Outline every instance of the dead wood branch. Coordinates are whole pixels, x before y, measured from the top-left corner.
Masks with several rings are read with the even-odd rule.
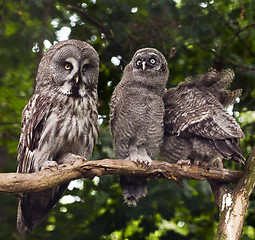
[[[160,161],[152,161],[151,167],[146,169],[137,166],[131,161],[116,159],[114,160],[108,159],[89,161],[77,156],[73,164],[65,164],[59,165],[58,169],[46,169],[39,172],[27,174],[15,173],[0,173],[0,192],[5,193],[24,193],[41,191],[75,179],[86,178],[93,178],[94,176],[111,175],[118,174],[143,176],[147,178],[166,178],[181,184],[182,178],[187,178],[201,180],[215,180],[228,183],[230,182],[235,183],[242,177],[242,172],[233,170],[212,168],[210,169],[206,169],[196,166],[182,166]]]
[[[227,240],[235,240],[240,239],[242,233],[245,216],[246,211],[249,203],[249,198],[254,188],[255,184],[255,143],[246,163],[246,165],[244,169],[243,176],[239,181],[236,186],[233,190],[226,191],[222,193],[221,200],[220,217],[217,231],[214,240],[226,239]]]

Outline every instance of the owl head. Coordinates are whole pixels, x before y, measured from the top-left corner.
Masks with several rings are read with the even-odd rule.
[[[151,48],[145,48],[137,50],[131,60],[131,61],[127,66],[124,71],[123,80],[125,82],[135,82],[141,85],[143,85],[155,90],[158,94],[163,94],[168,78],[169,72],[167,65],[166,59],[157,49]]]
[[[93,90],[97,88],[97,84],[99,72],[99,57],[97,53],[94,48],[87,43],[82,41],[76,40],[67,40],[58,43],[49,48],[47,52],[44,55],[39,65],[38,70],[36,81],[36,86],[35,91],[42,87],[49,86],[56,88],[58,92],[69,96],[78,97],[84,97],[87,91]]]
[[[142,48],[144,49],[139,49],[134,55],[131,61],[133,71],[137,71],[141,73],[153,73],[164,72],[168,71],[167,67],[167,63],[165,58],[157,49],[151,48]]]

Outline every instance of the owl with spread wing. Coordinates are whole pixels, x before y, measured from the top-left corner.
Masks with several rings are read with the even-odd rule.
[[[244,159],[239,144],[239,139],[244,138],[244,134],[234,118],[224,108],[234,102],[236,98],[240,96],[242,91],[241,89],[231,91],[226,89],[234,78],[234,74],[232,70],[222,70],[221,72],[211,69],[208,73],[200,75],[194,79],[189,78],[185,81],[180,83],[177,87],[171,88],[163,94],[163,98],[165,107],[164,124],[164,134],[163,143],[161,147],[161,155],[162,159],[171,162],[203,164],[207,166],[223,167],[222,159],[230,159],[238,163],[243,163]]]

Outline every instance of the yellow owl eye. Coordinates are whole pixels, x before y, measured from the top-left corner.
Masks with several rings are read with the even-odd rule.
[[[141,60],[137,60],[136,65],[139,66],[141,65]]]
[[[64,67],[66,70],[70,70],[72,67],[73,66],[69,63],[65,63]]]
[[[85,72],[87,68],[87,66],[85,64],[82,68],[82,72]]]
[[[155,64],[156,62],[157,61],[153,58],[151,58],[150,61],[151,64]]]

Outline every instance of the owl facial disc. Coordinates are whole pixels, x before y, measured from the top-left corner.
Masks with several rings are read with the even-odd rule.
[[[66,45],[61,48],[52,58],[50,62],[50,68],[52,79],[55,83],[56,87],[60,93],[73,97],[81,98],[85,96],[87,92],[93,91],[93,90],[97,85],[97,73],[95,76],[95,72],[99,70],[98,69],[99,64],[94,61],[99,58],[95,55],[94,50],[86,48],[86,51],[80,48],[72,45]]]

